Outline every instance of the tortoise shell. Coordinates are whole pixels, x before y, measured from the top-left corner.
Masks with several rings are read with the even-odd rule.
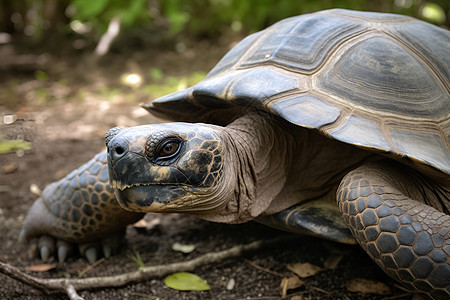
[[[183,121],[224,122],[225,116],[236,114],[239,108],[243,111],[248,108],[264,110],[281,117],[293,124],[315,130],[331,138],[373,151],[408,159],[419,166],[428,166],[448,178],[450,171],[449,139],[450,133],[450,32],[446,30],[407,16],[335,9],[285,19],[264,30],[248,36],[227,53],[202,81],[190,88],[158,99],[145,107],[152,113]]]

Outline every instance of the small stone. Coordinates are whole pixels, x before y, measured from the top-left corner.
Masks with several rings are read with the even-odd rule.
[[[234,278],[230,278],[232,279],[229,279],[228,283],[227,281],[226,289],[230,291],[234,289],[235,285],[235,281]]]
[[[3,118],[3,123],[7,125],[11,125],[12,124],[17,120],[17,116],[15,115],[4,115]]]

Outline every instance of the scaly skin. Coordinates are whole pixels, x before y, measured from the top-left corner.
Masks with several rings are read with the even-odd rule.
[[[425,184],[428,180],[414,171],[393,162],[365,165],[349,173],[343,180],[338,190],[337,199],[341,211],[354,237],[368,254],[389,276],[399,281],[409,289],[430,296],[434,299],[450,299],[450,216],[425,204],[426,198],[443,196],[448,202],[449,194],[443,188],[440,193],[436,193],[437,186],[432,187],[434,194]]]
[[[42,196],[35,201],[26,218],[19,239],[25,241],[38,237],[38,248],[44,261],[56,250],[59,260],[63,261],[72,251],[73,244],[78,244],[81,254],[87,257],[89,261],[95,261],[98,255],[98,251],[101,247],[104,255],[109,256],[118,246],[120,241],[124,235],[124,228],[129,224],[133,223],[142,218],[143,214],[128,212],[122,209],[117,202],[109,183],[105,150],[88,162],[60,180],[49,185],[43,191]]]

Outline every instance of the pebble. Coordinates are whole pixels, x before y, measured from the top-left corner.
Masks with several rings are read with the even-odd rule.
[[[7,125],[11,125],[12,124],[17,120],[17,116],[15,115],[4,115],[3,118],[3,123]]]
[[[230,291],[231,290],[233,290],[235,286],[235,282],[234,278],[233,278],[229,279],[229,280],[226,286],[226,289]]]

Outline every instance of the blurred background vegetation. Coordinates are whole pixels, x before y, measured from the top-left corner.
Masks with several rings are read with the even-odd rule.
[[[201,80],[220,57],[238,41],[250,33],[260,30],[286,17],[331,8],[343,8],[396,13],[410,15],[446,28],[450,26],[450,0],[188,0],[0,0],[0,111],[6,107],[16,111],[23,104],[45,105],[56,100],[80,102],[95,98],[101,101],[115,99],[135,104],[141,101],[147,102],[156,97],[184,88]]]
[[[214,38],[220,35],[226,35],[230,32],[243,32],[247,33],[259,30],[279,20],[291,16],[331,8],[343,8],[397,13],[410,15],[449,28],[450,0],[285,0],[135,0],[129,1],[110,0],[0,0],[0,31],[17,38],[22,38],[35,45],[45,43],[50,38],[75,40],[74,48],[94,47],[114,19],[120,27],[120,35],[144,44],[176,39],[194,39]]]

